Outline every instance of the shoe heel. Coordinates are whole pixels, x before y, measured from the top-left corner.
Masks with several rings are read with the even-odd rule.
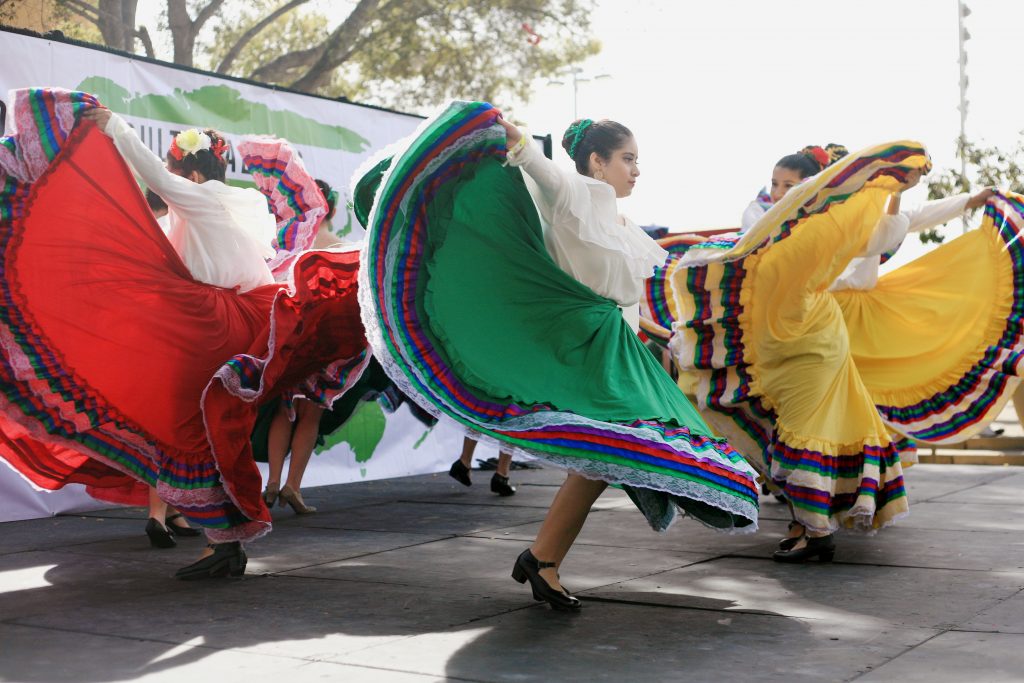
[[[511,576],[516,581],[521,584],[525,584],[528,578],[526,573],[517,563],[513,568]]]
[[[244,573],[246,568],[247,562],[243,558],[234,557],[229,560],[228,567],[228,576],[235,578],[241,577]]]
[[[173,548],[178,545],[171,531],[163,526],[155,518],[150,518],[147,523],[145,531],[152,547],[164,549]]]
[[[819,562],[824,563],[830,563],[833,561],[835,552],[834,549],[827,549],[820,552],[818,558]]]

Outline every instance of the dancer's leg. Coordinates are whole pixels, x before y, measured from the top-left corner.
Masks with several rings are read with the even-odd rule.
[[[477,442],[469,437],[464,437],[462,452],[460,456],[460,461],[466,468],[470,468]]]
[[[555,562],[560,565],[582,528],[593,504],[607,486],[607,482],[591,480],[574,473],[570,473],[555,497],[531,550],[534,556],[542,562]],[[556,567],[541,569],[540,574],[553,589],[561,590]]]
[[[499,455],[496,470],[497,475],[508,478],[513,455],[504,451],[499,451]]]
[[[279,487],[285,458],[288,452],[292,439],[293,426],[283,403],[278,409],[273,418],[268,433],[268,455],[269,473],[267,483],[268,487],[272,484]]]
[[[297,417],[291,440],[291,458],[286,485],[296,492],[300,490],[303,476],[315,447],[319,431],[320,420],[323,413],[323,409],[307,400],[298,400],[296,404]]]
[[[149,517],[156,520],[162,526],[166,526],[165,520],[167,515],[167,510],[168,506],[159,496],[155,487],[149,486],[148,499]]]

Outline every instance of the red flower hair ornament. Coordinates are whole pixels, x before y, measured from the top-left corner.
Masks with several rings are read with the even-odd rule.
[[[809,146],[800,151],[811,158],[823,169],[830,165],[832,161],[830,154],[824,149],[818,146]]]

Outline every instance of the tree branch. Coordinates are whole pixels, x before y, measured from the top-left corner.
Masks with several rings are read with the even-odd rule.
[[[313,91],[324,84],[331,72],[345,61],[352,54],[352,48],[364,28],[369,24],[382,0],[359,0],[357,5],[341,25],[331,33],[323,45],[327,47],[305,74],[293,82],[289,87],[308,92]]]
[[[82,17],[91,23],[96,24],[99,22],[99,11],[94,7],[80,0],[60,0],[59,4]]]
[[[314,47],[304,50],[287,53],[278,57],[269,63],[254,70],[250,77],[254,79],[269,82],[279,82],[285,79],[291,70],[312,65],[327,47],[322,43]]]
[[[225,0],[211,0],[206,6],[201,9],[193,23],[193,32],[198,33],[206,22],[215,15]]]
[[[151,58],[155,58],[155,52],[153,44],[147,28],[145,26],[141,26],[136,29],[135,34],[142,42],[147,56]]]
[[[249,28],[235,43],[226,54],[216,69],[216,73],[227,73],[244,48],[261,32],[285,13],[309,1],[310,0],[291,0]]]

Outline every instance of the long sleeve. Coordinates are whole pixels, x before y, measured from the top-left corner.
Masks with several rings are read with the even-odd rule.
[[[509,154],[508,163],[525,171],[528,188],[536,204],[545,229],[545,244],[550,254],[564,271],[597,293],[618,303],[632,328],[638,329],[638,311],[644,280],[652,275],[655,268],[663,264],[669,255],[639,227],[628,221],[619,221],[614,188],[606,183],[572,172],[565,171],[544,156],[531,138]]]
[[[534,181],[540,193],[539,207],[548,215],[543,216],[551,226],[562,225],[571,226],[576,222],[563,220],[573,215],[573,207],[588,206],[591,201],[591,193],[583,177],[576,173],[570,174],[564,171],[544,155],[535,141],[529,138],[529,132],[525,130],[521,132],[528,141],[515,152],[509,154],[508,165],[522,168]]]
[[[105,131],[112,139],[119,152],[146,184],[168,204],[170,228],[167,232],[168,240],[196,279],[213,285],[245,291],[274,282],[266,261],[275,254],[272,245],[277,224],[261,192],[250,188],[236,188],[215,180],[197,183],[171,173],[165,167],[163,161],[147,148],[123,118],[115,114],[110,117]]]
[[[853,260],[830,288],[831,291],[850,289],[864,290],[871,289],[877,284],[881,256],[898,248],[908,233],[930,229],[954,219],[963,214],[970,196],[966,194],[928,202],[914,209],[903,211],[895,215],[883,215],[860,257]]]
[[[913,210],[902,212],[909,220],[908,232],[919,232],[936,227],[962,216],[970,199],[970,195],[965,193],[951,197],[927,202]]]
[[[135,132],[121,116],[112,114],[104,131],[113,141],[117,149],[138,176],[142,178],[146,185],[180,213],[194,208],[202,210],[216,206],[217,200],[195,183],[187,179],[176,175],[167,170],[162,160],[147,148]]]

